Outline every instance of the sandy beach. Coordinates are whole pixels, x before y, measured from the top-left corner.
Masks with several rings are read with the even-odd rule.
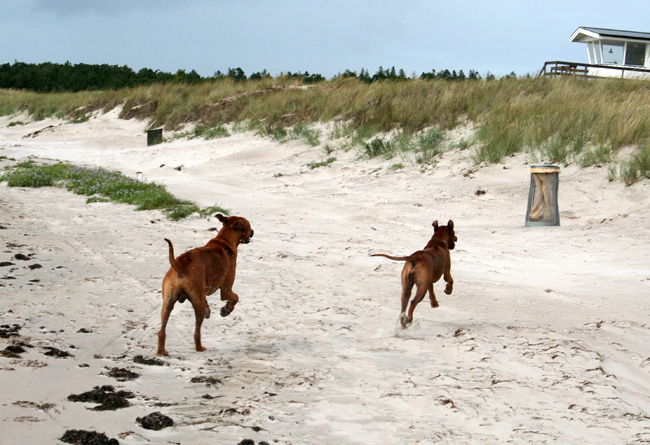
[[[471,162],[471,150],[449,149],[435,167],[424,168],[407,160],[361,159],[358,151],[326,151],[294,141],[280,144],[247,132],[213,140],[179,138],[147,148],[144,121],[117,119],[118,109],[76,125],[55,120],[33,122],[24,116],[0,117],[0,169],[28,159],[101,167],[165,185],[173,195],[206,206],[217,204],[250,221],[256,234],[250,244],[240,246],[235,289],[241,300],[230,317],[213,316],[202,325],[204,352],[193,351],[194,316],[190,304],[177,304],[167,330],[170,356],[154,362],[160,319],[162,278],[169,267],[165,237],[173,240],[177,254],[206,243],[220,225],[218,219],[195,216],[175,222],[156,211],[136,211],[129,205],[92,202],[59,188],[11,188],[0,182],[0,352],[0,425],[3,443],[52,444],[68,430],[97,431],[124,444],[236,444],[245,439],[272,444],[650,443],[650,180],[629,187],[607,180],[607,168],[561,167],[559,193],[560,227],[524,227],[532,161],[526,153],[480,169]],[[442,281],[434,285],[440,308],[421,303],[408,330],[399,326],[401,263],[369,256],[374,253],[405,255],[423,248],[432,235],[432,222],[454,220],[459,241],[451,253],[454,293],[445,295]],[[105,385],[131,393],[127,407],[97,411],[94,404],[67,399]],[[143,428],[135,419],[160,411],[175,424],[157,431]],[[307,164],[335,156],[336,161],[312,170]],[[222,306],[215,293],[209,300],[214,309]],[[118,378],[128,371],[139,374],[135,379]],[[402,161],[404,169],[389,168]]]

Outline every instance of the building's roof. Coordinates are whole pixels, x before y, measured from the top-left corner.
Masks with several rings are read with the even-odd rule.
[[[618,39],[639,40],[650,41],[650,32],[641,32],[590,27],[579,27],[571,36],[570,41],[575,42],[583,42],[595,39],[600,39],[609,37]]]

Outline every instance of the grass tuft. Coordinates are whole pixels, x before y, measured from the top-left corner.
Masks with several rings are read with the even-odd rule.
[[[99,168],[85,168],[63,163],[49,165],[37,166],[32,160],[18,164],[12,169],[0,176],[0,181],[6,181],[10,187],[37,187],[56,186],[61,187],[80,195],[89,196],[87,203],[109,201],[130,204],[136,206],[136,210],[161,210],[171,219],[175,220],[186,217],[196,212],[202,215],[215,209],[228,215],[228,211],[215,206],[202,210],[193,202],[177,199],[166,190],[164,186],[156,183],[140,181],[126,176],[118,172],[114,172]]]
[[[331,164],[336,161],[336,157],[328,157],[325,161],[317,162],[312,162],[308,164],[307,163],[307,167],[313,170],[314,169],[321,167],[327,166]]]
[[[632,155],[630,159],[622,164],[620,168],[620,174],[621,178],[628,186],[633,184],[644,178],[646,179],[650,179],[650,145],[646,144],[639,147],[637,149]]]

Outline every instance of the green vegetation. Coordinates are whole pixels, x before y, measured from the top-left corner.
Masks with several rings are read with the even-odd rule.
[[[194,138],[213,139],[227,137],[231,135],[229,131],[222,125],[214,126],[216,127],[207,128],[201,125],[197,125],[192,133],[190,137]]]
[[[647,147],[650,143],[650,82],[639,80],[572,78],[518,78],[512,74],[498,80],[489,74],[483,77],[472,71],[469,75],[446,71],[423,73],[418,78],[408,77],[400,70],[381,69],[374,75],[347,71],[331,80],[306,80],[303,73],[272,77],[265,72],[248,77],[238,68],[195,83],[173,81],[113,90],[40,94],[27,91],[0,90],[0,116],[26,111],[34,120],[52,116],[75,120],[122,105],[120,117],[146,120],[169,131],[190,123],[196,125],[195,137],[222,137],[228,134],[227,126],[234,131],[252,130],[278,141],[299,140],[315,146],[320,144],[321,135],[315,124],[333,122],[333,132],[329,135],[337,149],[358,147],[365,157],[390,157],[411,154],[414,162],[434,164],[444,149],[449,149],[443,138],[444,133],[468,123],[476,129],[472,140],[462,144],[476,164],[497,163],[517,153],[528,153],[534,159],[564,164],[575,163],[581,166],[619,164],[618,173],[627,184],[644,177],[643,158],[646,149],[638,149],[634,159],[618,159],[622,147]]]
[[[63,163],[39,166],[32,161],[17,164],[15,168],[11,169],[0,176],[0,181],[6,181],[11,187],[35,187],[56,186],[61,187],[80,195],[89,196],[88,202],[103,202],[110,201],[135,205],[137,210],[161,210],[171,219],[175,220],[186,217],[195,212],[204,216],[213,212],[228,214],[229,212],[217,206],[201,209],[193,202],[178,199],[166,191],[165,187],[159,184],[140,181],[123,175],[118,172],[113,172],[98,168],[83,168]]]
[[[326,161],[316,162],[312,162],[307,165],[309,168],[313,170],[313,169],[329,165],[336,161],[336,157],[330,157],[325,160]]]
[[[643,178],[650,179],[650,145],[644,144],[636,150],[628,161],[623,162],[620,168],[620,175],[622,180],[628,185],[632,184]]]
[[[415,153],[415,159],[418,164],[431,164],[435,162],[435,158],[443,153],[441,144],[444,140],[441,132],[436,129],[430,129],[425,131],[414,134],[407,132],[402,132],[391,139],[385,139],[381,137],[376,137],[369,142],[364,144],[364,153],[369,158],[380,156],[389,159],[398,154],[402,154],[410,152]]]

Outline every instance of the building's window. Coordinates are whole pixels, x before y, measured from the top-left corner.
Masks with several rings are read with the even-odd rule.
[[[628,42],[626,50],[625,65],[640,66],[644,66],[645,64],[646,44],[640,43],[632,43]]]
[[[602,44],[602,63],[607,64],[611,64],[622,65],[623,63],[624,44],[616,42],[607,42],[603,41]]]
[[[594,64],[598,64],[602,63],[600,55],[600,46],[598,42],[588,42],[588,51],[590,63]]]

